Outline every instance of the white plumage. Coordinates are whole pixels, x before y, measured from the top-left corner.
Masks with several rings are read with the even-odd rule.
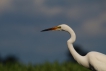
[[[42,32],[45,31],[53,30],[66,31],[71,35],[71,37],[67,42],[68,47],[70,51],[70,52],[75,60],[80,64],[87,68],[91,69],[93,71],[106,71],[106,55],[98,52],[94,51],[89,52],[87,55],[83,56],[82,56],[76,52],[73,46],[74,41],[75,43],[76,37],[76,36],[74,32],[68,25],[64,24],[51,28],[43,30],[42,31]]]

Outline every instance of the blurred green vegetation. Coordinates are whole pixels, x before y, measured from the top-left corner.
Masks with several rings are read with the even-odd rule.
[[[52,62],[54,63],[47,62],[40,64],[35,64],[35,65],[30,63],[28,64],[22,64],[17,56],[9,54],[10,55],[8,55],[4,58],[0,56],[0,71],[90,71],[90,70],[82,66],[77,63],[76,62],[74,59],[71,58],[73,58],[69,51],[69,49],[66,53],[67,57],[68,57],[66,61],[67,62],[59,63],[57,62],[59,61]],[[87,51],[80,49],[82,48],[78,45],[74,45],[75,49],[78,53],[82,55],[86,55]]]
[[[53,63],[48,62],[42,63],[44,64],[35,64],[37,65],[32,64],[28,64],[24,65],[26,64],[16,63],[12,63],[14,64],[8,63],[4,64],[0,63],[0,71],[91,71],[86,68],[76,63],[72,62],[68,62],[58,63],[57,61]]]

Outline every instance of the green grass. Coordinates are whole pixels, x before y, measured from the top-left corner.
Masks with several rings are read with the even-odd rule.
[[[27,65],[18,63],[12,64],[6,63],[8,64],[2,65],[4,64],[0,64],[0,71],[91,71],[89,70],[86,68],[85,68],[82,66],[76,63],[70,62],[66,62],[59,64],[61,63],[55,62],[54,63],[44,62],[46,63],[34,65],[30,64]]]

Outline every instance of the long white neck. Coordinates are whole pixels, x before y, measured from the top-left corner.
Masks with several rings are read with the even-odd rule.
[[[72,36],[71,37],[67,42],[68,47],[70,51],[70,52],[75,60],[80,64],[86,67],[88,67],[88,63],[86,57],[84,56],[80,56],[82,55],[78,54],[74,48],[72,43],[75,42],[76,38],[76,36],[74,32],[70,27],[69,29],[68,27],[67,32],[70,32],[68,33]]]

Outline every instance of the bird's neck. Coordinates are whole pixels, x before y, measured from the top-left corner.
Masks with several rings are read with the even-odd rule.
[[[82,56],[79,54],[78,54],[74,48],[72,43],[75,42],[76,38],[76,36],[74,32],[70,27],[68,32],[70,33],[71,37],[67,42],[68,47],[70,51],[70,52],[75,60],[80,64],[84,66],[88,67],[88,63],[86,57]]]
[[[74,31],[70,28],[68,30],[70,31],[66,31],[71,35],[71,38],[67,41],[70,43],[74,43],[76,39],[76,35]]]

